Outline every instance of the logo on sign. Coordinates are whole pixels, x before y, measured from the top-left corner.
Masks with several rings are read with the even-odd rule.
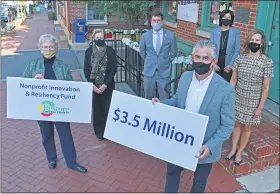
[[[64,108],[58,107],[51,101],[43,101],[38,105],[38,109],[39,113],[43,116],[48,117],[54,114],[69,114],[69,108]]]

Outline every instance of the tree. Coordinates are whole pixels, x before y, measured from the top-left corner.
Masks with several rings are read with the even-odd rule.
[[[111,15],[116,16],[123,17],[127,16],[129,24],[130,29],[133,29],[135,20],[141,17],[147,17],[149,13],[150,9],[156,5],[155,1],[148,1],[150,0],[143,1],[139,1],[119,0],[115,1],[109,0],[102,1],[94,0],[89,0],[88,3],[93,3],[94,9],[95,12],[100,15],[105,15],[109,16]]]

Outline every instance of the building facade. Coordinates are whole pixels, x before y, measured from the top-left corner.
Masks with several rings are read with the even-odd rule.
[[[272,58],[274,62],[274,68],[275,76],[272,81],[268,98],[279,106],[279,1],[244,0],[218,0],[214,1],[206,0],[189,0],[167,1],[161,0],[161,7],[164,17],[164,23],[165,27],[176,33],[177,39],[179,55],[187,55],[191,53],[193,45],[197,40],[204,39],[209,39],[211,30],[218,25],[219,11],[225,9],[230,9],[234,12],[235,16],[234,26],[241,29],[241,46],[243,46],[247,34],[255,28],[262,29],[265,33],[267,41],[267,53],[268,57]],[[181,20],[184,16],[180,13],[181,5],[188,5],[196,3],[198,8],[196,12],[190,10],[190,21]]]
[[[94,13],[93,5],[91,1],[76,1],[60,0],[56,0],[57,12],[57,17],[61,25],[64,29],[64,31],[69,40],[73,40],[74,31],[73,28],[73,23],[74,19],[78,18],[82,19],[86,19],[86,31],[90,32],[95,28],[101,28],[113,30],[113,29],[124,30],[129,30],[129,23],[127,17],[111,16],[101,16]],[[134,23],[134,29],[145,29],[148,27],[148,23],[147,18],[138,18]],[[157,7],[159,8],[160,4],[158,3]],[[161,1],[156,1],[159,2]]]

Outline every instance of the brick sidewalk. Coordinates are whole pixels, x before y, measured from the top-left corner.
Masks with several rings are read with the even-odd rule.
[[[49,33],[57,36],[58,40],[59,39],[59,35],[61,35],[61,33],[56,31],[55,28],[53,21],[49,20],[48,21],[47,13],[44,9],[42,11],[31,16],[33,17],[29,19],[27,19],[18,26],[16,26],[16,34],[14,35],[6,35],[2,37],[1,38],[1,52],[15,52],[19,50],[29,50],[38,49],[38,42],[39,38],[42,34],[46,34]],[[68,42],[66,41],[61,41],[60,44],[60,48],[68,48]]]
[[[88,173],[83,175],[66,168],[62,154],[57,134],[55,136],[59,160],[57,168],[53,170],[48,169],[44,150],[41,141],[41,136],[36,121],[14,120],[6,118],[6,83],[2,81],[1,116],[2,114],[1,133],[2,142],[1,146],[2,160],[2,186],[1,191],[4,192],[105,192],[164,192],[165,176],[166,169],[165,162],[112,142],[100,143],[93,134],[92,126],[89,124],[81,124],[71,123],[72,131],[78,156],[78,162],[88,168]],[[227,173],[219,163],[215,163],[207,185],[206,192],[233,192],[242,189],[235,179]],[[192,173],[186,170],[182,175],[182,179],[180,187],[180,192],[189,192],[192,181]]]

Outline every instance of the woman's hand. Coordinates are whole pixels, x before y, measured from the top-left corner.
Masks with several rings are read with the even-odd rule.
[[[36,74],[34,78],[37,79],[44,79],[43,74]]]
[[[255,119],[261,116],[262,114],[262,109],[261,108],[257,108],[254,115],[254,119]]]
[[[94,85],[93,86],[93,91],[98,94],[99,94],[103,93],[99,90],[101,89],[98,89],[98,87]]]
[[[104,92],[107,87],[104,83],[99,89],[101,92],[102,94]]]
[[[227,65],[224,69],[225,72],[229,73],[231,70],[232,69],[230,65]]]

